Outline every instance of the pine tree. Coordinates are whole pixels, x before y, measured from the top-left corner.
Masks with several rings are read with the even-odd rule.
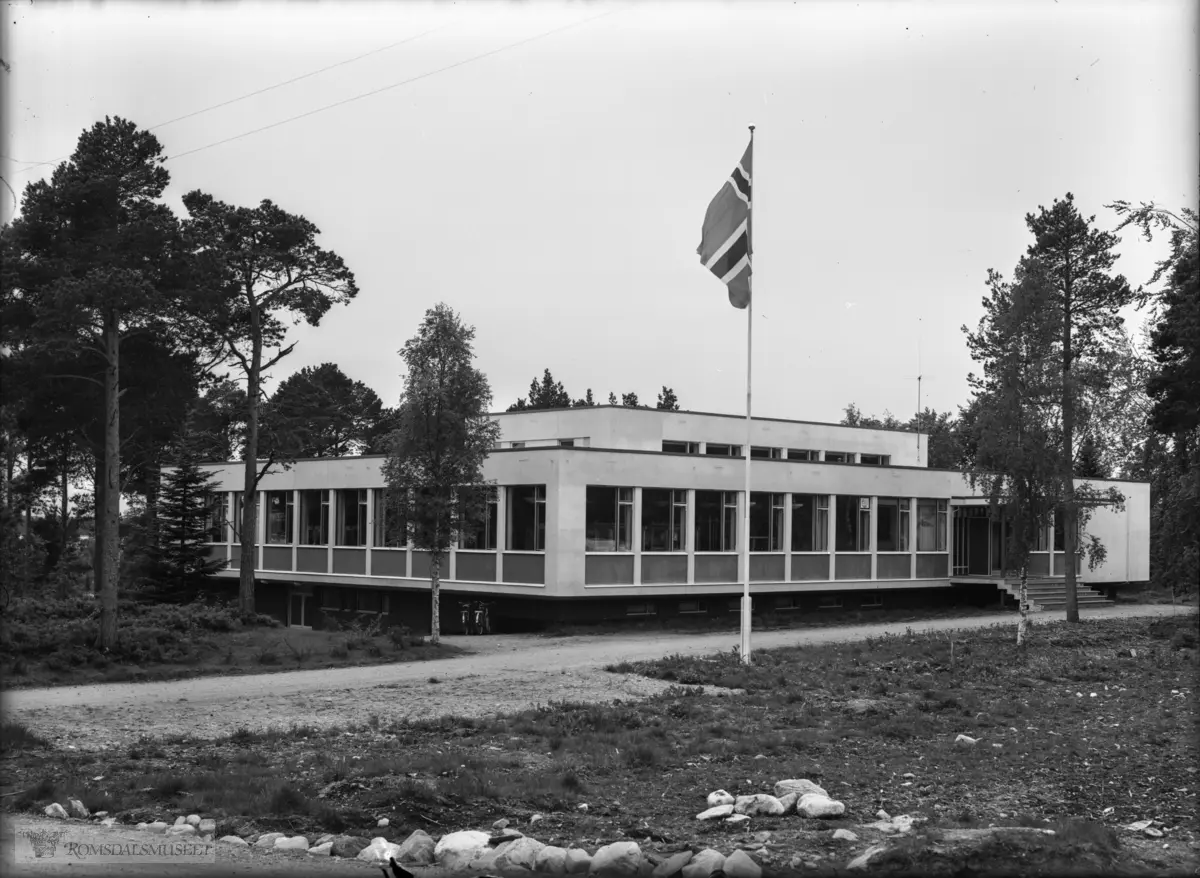
[[[173,469],[163,472],[161,494],[159,502],[159,544],[155,552],[157,578],[163,594],[188,598],[203,588],[210,576],[223,566],[224,561],[211,559],[208,554],[209,528],[213,496],[217,491],[213,474],[200,469],[199,441],[190,431],[190,419],[179,445]]]

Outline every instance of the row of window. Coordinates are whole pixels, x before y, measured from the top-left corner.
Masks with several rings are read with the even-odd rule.
[[[831,495],[752,492],[750,510],[750,550],[754,552],[828,552]],[[633,487],[587,486],[585,514],[585,549],[590,552],[633,552]],[[686,531],[688,493],[685,489],[641,489],[641,551],[646,552],[687,552]],[[737,552],[741,519],[738,512],[738,492],[696,490],[692,547],[698,552]],[[835,496],[833,506],[835,514],[834,543],[836,551],[859,552],[870,551],[871,497]],[[875,529],[877,551],[909,552],[911,498],[882,498],[878,498]],[[917,551],[946,551],[948,500],[917,500]],[[789,501],[793,512],[789,542],[785,528],[785,512]]]
[[[707,614],[712,610],[719,611],[724,607],[729,613],[739,613],[741,609],[741,598],[725,600],[692,600],[678,602],[678,613],[682,615],[693,614]],[[763,598],[767,608],[783,612],[802,609],[798,599],[792,596],[779,596],[771,600]],[[652,602],[638,602],[626,604],[626,616],[646,616],[657,615],[659,611],[659,604]],[[858,594],[859,607],[865,609],[884,607],[883,598],[881,592],[867,592]],[[839,609],[844,607],[842,595],[820,595],[817,600],[817,609]]]
[[[859,463],[865,465],[887,466],[890,462],[890,455],[833,451],[825,451],[822,459],[822,452],[817,450],[756,446],[751,446],[750,455],[752,459],[815,461],[823,460],[827,462],[848,463]],[[744,447],[740,445],[720,443],[705,443],[704,455],[743,458]],[[682,454],[700,454],[700,442],[665,440],[662,443],[662,452]]]
[[[750,496],[750,548],[752,552],[829,552],[831,511],[834,517],[833,548],[841,553],[870,551],[872,508],[871,497],[753,492]],[[367,546],[368,491],[363,489],[317,490],[263,492],[266,544],[291,545],[296,534],[300,545],[329,546],[331,530],[335,546],[356,547]],[[585,550],[593,552],[629,552],[634,550],[634,487],[587,486],[585,504]],[[644,488],[641,492],[641,551],[646,552],[688,552],[688,490]],[[698,552],[738,552],[741,523],[737,491],[695,490],[691,548]],[[545,489],[543,485],[506,486],[504,548],[514,551],[544,551],[546,530]],[[911,498],[879,497],[875,509],[875,546],[879,552],[910,552]],[[481,504],[480,514],[468,525],[460,527],[459,549],[494,550],[499,547],[498,514],[499,492],[494,486],[475,499]],[[373,546],[403,549],[412,537],[402,511],[390,499],[387,489],[374,491]],[[946,551],[948,500],[917,499],[916,551]],[[233,542],[240,540],[242,493],[234,492],[234,520],[226,525],[220,503],[210,524],[210,540],[221,543],[228,525]],[[790,502],[792,514],[790,533],[785,532],[786,510]]]

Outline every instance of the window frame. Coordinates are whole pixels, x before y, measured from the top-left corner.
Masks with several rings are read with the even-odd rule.
[[[585,524],[584,529],[585,553],[632,553],[634,549],[634,505],[635,489],[629,486],[588,485],[585,488]],[[612,492],[612,548],[597,548],[602,541],[597,537],[590,535],[593,529],[606,523],[600,521],[593,523],[590,518],[593,501],[589,495],[593,492]]]
[[[813,462],[819,460],[819,451],[811,449],[798,449],[788,448],[786,451],[786,459],[807,462]]]
[[[487,493],[484,503],[485,507],[483,520],[472,534],[468,535],[465,528],[460,527],[456,549],[460,551],[498,551],[498,527],[499,493],[498,487],[492,484],[482,487]],[[484,545],[466,546],[468,537],[478,543],[481,532]],[[478,488],[459,489],[462,490],[477,490]]]
[[[743,457],[744,446],[728,443],[706,443],[704,452],[705,456],[717,456],[735,458]],[[713,451],[714,448],[723,450]]]
[[[864,554],[871,552],[871,528],[870,523],[872,504],[870,495],[837,495],[835,510],[834,541],[834,553]],[[843,520],[842,509],[843,499],[848,503],[845,521],[854,523],[855,529],[853,536],[854,548],[843,548],[841,538],[842,532],[840,526]],[[864,508],[862,504],[863,499],[869,504]],[[850,505],[850,500],[857,501]]]
[[[505,486],[506,518],[505,551],[539,553],[546,552],[546,484],[523,484]],[[512,513],[522,492],[532,489],[532,499],[528,501],[532,504],[533,523],[532,528],[532,537],[534,548],[519,548],[514,545],[516,516]]]
[[[685,454],[694,455],[699,453],[699,442],[691,442],[680,440],[667,440],[663,439],[661,451],[665,453]],[[674,446],[682,446],[682,448],[668,448],[667,445]]]
[[[751,445],[751,460],[778,460],[782,459],[783,449],[779,447],[767,446],[757,446]]]
[[[300,491],[300,508],[299,513],[300,529],[298,546],[319,546],[324,547],[330,545],[330,512],[329,491],[325,489],[305,489]],[[321,536],[321,542],[309,542],[308,537],[312,527],[308,522],[308,517],[306,513],[310,507],[306,501],[313,495],[319,495],[318,510],[317,514],[318,520],[317,527]]]
[[[875,522],[875,540],[876,552],[899,553],[909,553],[908,531],[910,523],[910,498],[890,496],[881,496],[877,498]],[[883,510],[885,506],[895,510],[895,548],[882,548],[883,534],[879,531],[884,521]]]
[[[739,517],[737,513],[737,499],[740,492],[719,490],[695,489],[694,538],[694,552],[699,553],[733,553],[739,550],[738,531]],[[711,539],[701,539],[701,495],[716,495],[717,523],[716,541],[720,548],[701,548],[711,544]]]
[[[335,546],[345,548],[365,548],[367,544],[367,532],[368,494],[366,488],[342,488],[336,490],[336,507]],[[352,530],[354,536],[348,537],[350,528],[348,512],[352,507],[355,511],[355,523]]]
[[[830,494],[791,493],[792,521],[790,552],[797,553],[829,554],[830,550],[829,543],[829,513]],[[798,548],[796,538],[797,518],[796,513],[797,505],[796,498],[812,498],[813,507],[809,533],[813,548]]]
[[[688,493],[686,489],[666,488],[642,488],[641,494],[640,551],[644,553],[665,554],[671,553],[682,554],[688,552],[687,529],[687,517]],[[655,548],[651,546],[652,540],[647,539],[647,505],[653,498],[656,493],[666,493],[667,518],[666,533],[668,548]],[[651,525],[657,528],[661,525]]]
[[[295,514],[294,491],[290,490],[275,490],[262,492],[264,499],[265,536],[264,545],[288,545],[292,544],[295,531]],[[285,527],[284,539],[275,539],[276,531],[274,527],[278,514],[282,515]],[[282,513],[276,513],[273,507],[273,501],[283,494],[283,506]]]
[[[778,492],[751,492],[750,499],[751,506],[750,515],[750,553],[782,553],[786,551],[785,528],[787,501],[787,494]],[[760,535],[756,535],[755,528],[756,524],[754,510],[756,505],[755,496],[766,499],[767,507],[767,529],[766,540],[767,548],[755,549],[755,541],[765,539]]]

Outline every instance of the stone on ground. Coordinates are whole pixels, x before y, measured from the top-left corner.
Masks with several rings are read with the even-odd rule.
[[[83,804],[80,800],[71,797],[68,801],[68,807],[67,809],[72,817],[81,818],[86,818],[90,816],[90,812]]]
[[[710,878],[716,872],[722,869],[725,861],[724,855],[713,849],[709,848],[696,853],[682,869],[682,878]]]
[[[484,832],[467,830],[449,833],[442,837],[435,846],[434,857],[437,864],[449,871],[462,871],[475,858],[487,851],[490,836]]]
[[[186,817],[181,815],[181,816],[177,817],[173,825],[177,826],[186,825],[187,821]]]
[[[505,872],[515,869],[522,869],[533,870],[539,853],[545,847],[544,843],[530,837],[521,837],[506,845],[494,860],[494,865],[497,870]]]
[[[178,836],[192,836],[196,835],[196,831],[195,827],[189,824],[184,824],[173,826],[168,828],[166,834],[173,837]]]
[[[736,800],[734,807],[736,813],[751,816],[759,815],[778,816],[785,813],[785,808],[779,799],[772,795],[761,793],[751,795],[739,796]]]
[[[309,850],[309,844],[308,839],[304,836],[299,835],[291,837],[285,837],[276,839],[272,849],[279,850]]]
[[[201,833],[214,833],[216,828],[216,823],[215,819],[209,818],[201,819],[197,825],[197,830]]]
[[[57,803],[53,803],[45,807],[44,812],[46,816],[61,819],[65,819],[69,816],[61,804]]]
[[[148,831],[158,833],[163,833],[170,827],[163,821],[155,821],[150,823],[145,827]]]
[[[372,864],[388,865],[390,857],[395,857],[400,847],[382,837],[374,837],[369,844],[358,852],[355,859]]]
[[[202,818],[197,814],[190,814],[185,818],[185,822],[189,825],[195,827],[199,827]]]
[[[434,860],[435,841],[423,830],[418,829],[402,842],[395,857],[398,863],[418,865],[432,865]]]
[[[761,878],[762,869],[744,850],[735,850],[725,858],[722,868],[727,878]]]
[[[855,842],[858,840],[858,836],[854,832],[840,827],[833,832],[833,838],[836,840]]]
[[[587,851],[577,848],[571,848],[566,851],[566,872],[569,874],[580,874],[587,873],[590,868],[591,860],[591,856]]]
[[[714,820],[720,818],[727,817],[734,813],[734,805],[732,803],[714,806],[696,815],[696,820]]]
[[[793,792],[803,795],[809,793],[814,793],[828,797],[827,791],[815,783],[806,779],[789,779],[777,782],[774,787],[774,793],[776,797],[781,798],[786,795]]]
[[[797,792],[791,792],[779,797],[777,797],[784,808],[784,813],[794,813],[796,804],[799,799],[801,794]]]
[[[331,856],[351,859],[356,858],[359,853],[369,845],[369,840],[362,837],[340,835],[334,838],[330,852]]]
[[[332,841],[328,841],[310,848],[309,848],[308,852],[310,856],[329,856],[332,848]]]
[[[797,801],[796,811],[800,816],[812,818],[824,818],[841,816],[846,809],[842,802],[830,799],[827,795],[815,793],[806,793]]]
[[[866,869],[872,858],[887,850],[887,844],[878,844],[870,847],[865,851],[851,860],[847,865],[845,869],[852,870]]]
[[[955,746],[962,747],[974,747],[977,743],[977,739],[971,737],[964,734],[959,734],[955,740]]]
[[[686,866],[693,856],[690,849],[674,854],[666,860],[655,867],[652,873],[652,878],[673,878],[681,873],[684,866]]]
[[[722,805],[731,805],[735,803],[735,797],[723,789],[718,789],[708,795],[707,800],[708,807],[716,807]]]
[[[736,825],[750,820],[751,818],[745,814],[733,814],[726,818],[723,822]]]
[[[273,847],[276,840],[280,838],[286,837],[286,834],[281,832],[271,832],[262,834],[255,842],[254,846],[258,847],[269,848]]]
[[[551,845],[545,845],[539,850],[535,859],[534,870],[540,872],[545,872],[553,874],[565,874],[567,870],[566,849]]]
[[[221,843],[231,844],[237,846],[249,846],[247,841],[239,836],[233,835],[226,835],[217,840]]]
[[[327,843],[331,843],[337,836],[331,832],[318,837],[314,843],[315,846],[319,846]]]
[[[637,876],[642,866],[642,855],[639,845],[635,842],[615,842],[602,847],[593,855],[589,869],[590,874],[630,876]]]

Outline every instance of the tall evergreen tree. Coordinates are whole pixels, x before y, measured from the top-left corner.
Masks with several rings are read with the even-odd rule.
[[[673,389],[664,385],[661,392],[658,395],[656,409],[671,411],[679,411],[680,407],[677,397]]]
[[[171,468],[163,472],[158,508],[159,528],[158,541],[153,550],[157,579],[164,594],[179,598],[190,598],[208,582],[211,576],[224,566],[224,561],[211,558],[208,553],[214,500],[218,492],[215,475],[200,468],[202,446],[195,435],[190,417],[181,435]]]

